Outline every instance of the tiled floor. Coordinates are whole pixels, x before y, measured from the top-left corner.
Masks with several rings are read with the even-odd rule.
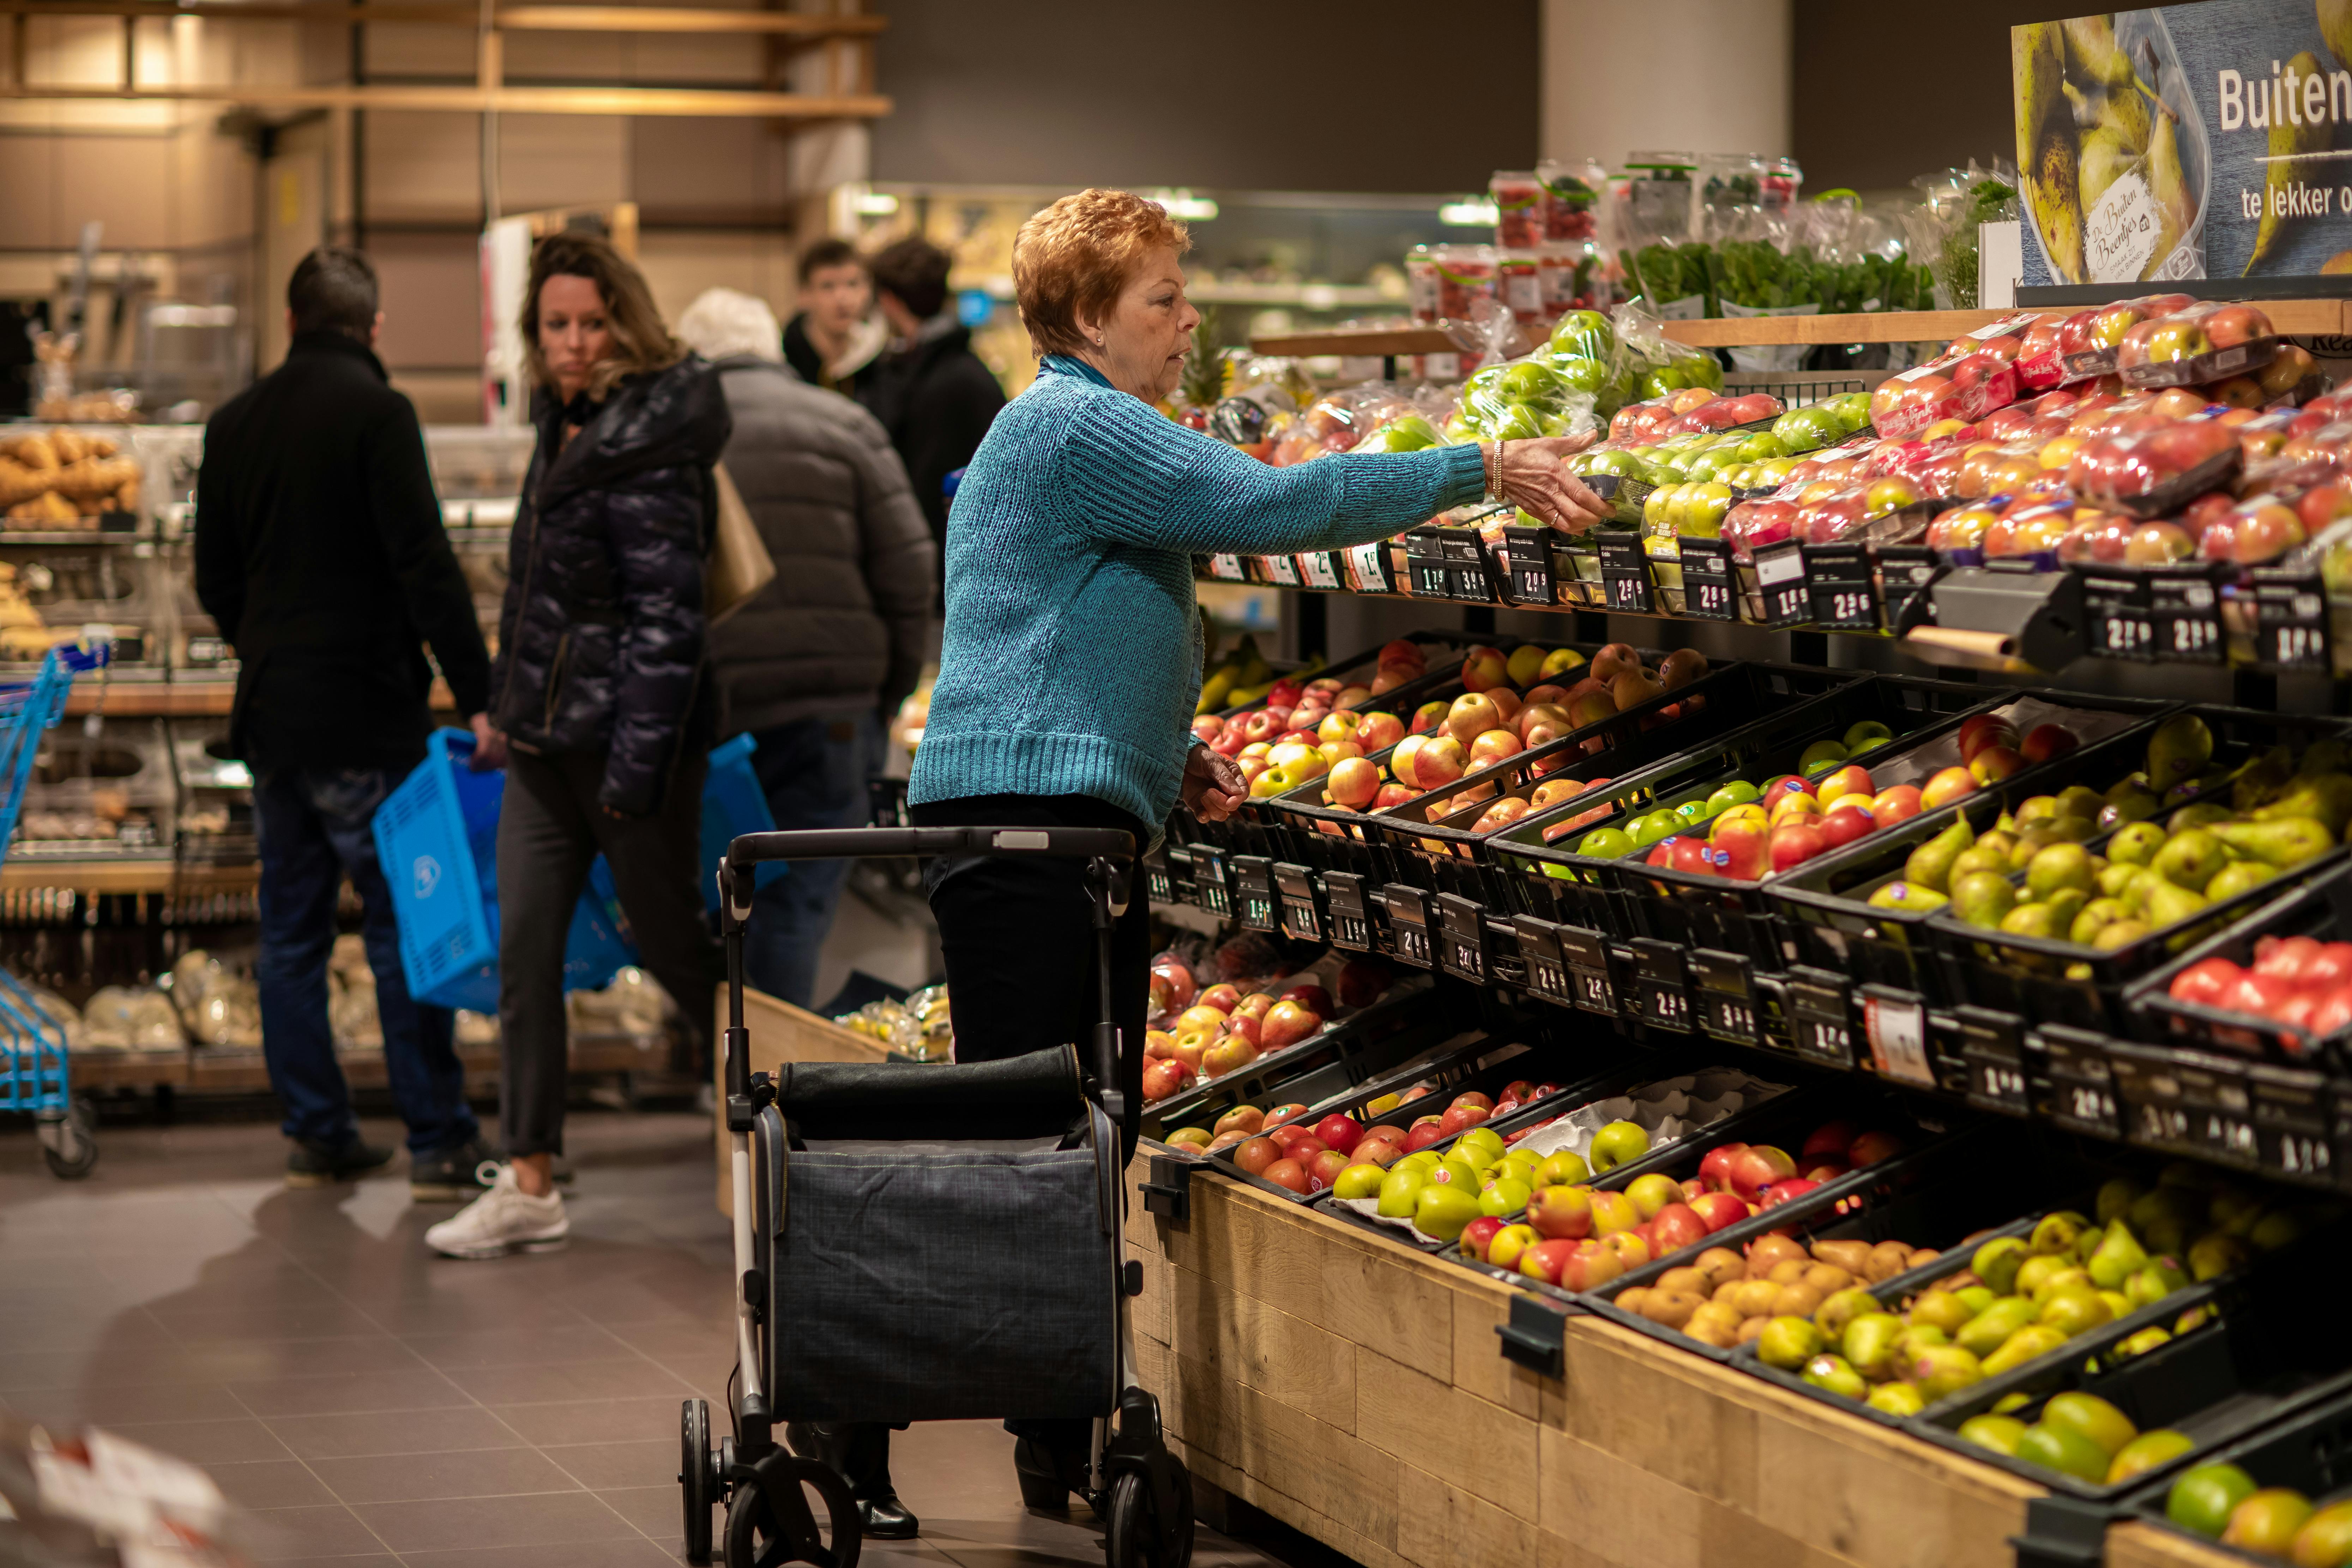
[[[719,1405],[732,1357],[728,1233],[715,1209],[709,1123],[688,1115],[582,1114],[573,1120],[572,1244],[562,1252],[474,1264],[431,1258],[418,1237],[448,1206],[413,1207],[398,1176],[325,1191],[289,1192],[278,1178],[285,1146],[261,1123],[102,1129],[100,1170],[80,1184],[54,1181],[27,1136],[0,1136],[0,1402],[35,1419],[96,1422],[205,1466],[251,1517],[254,1554],[280,1565],[317,1562],[336,1568],[658,1568],[682,1559],[677,1435],[679,1400],[698,1392]],[[902,1495],[926,1523],[920,1542],[866,1544],[870,1557],[992,1568],[1101,1563],[1101,1533],[1083,1506],[1066,1520],[1023,1511],[1012,1481],[1009,1438],[992,1423],[920,1426],[898,1437],[892,1468]],[[1279,1561],[1203,1531],[1195,1561],[1209,1568]],[[1328,1559],[1293,1536],[1275,1547],[1292,1562]]]

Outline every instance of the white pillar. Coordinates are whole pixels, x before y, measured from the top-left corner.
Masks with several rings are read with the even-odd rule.
[[[1599,157],[1613,174],[1634,149],[1785,155],[1791,151],[1792,2],[1780,0],[1544,0],[1541,16],[1542,83],[1541,150],[1553,159]]]

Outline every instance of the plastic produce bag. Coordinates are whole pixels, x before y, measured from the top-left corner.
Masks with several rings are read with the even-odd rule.
[[[1923,195],[1919,205],[1904,216],[1910,258],[1927,268],[1932,279],[1932,299],[1937,309],[1975,309],[1979,302],[1979,231],[1980,224],[2011,220],[2018,216],[2015,171],[1999,163],[1988,170],[1971,160],[1966,172],[1955,170],[1913,181]]]
[[[1612,377],[1621,403],[1654,399],[1691,386],[1720,390],[1724,373],[1712,353],[1675,342],[1664,334],[1659,318],[1631,302],[1617,307],[1612,317],[1615,345]]]
[[[1460,408],[1445,431],[1451,440],[1516,439],[1573,435],[1594,426],[1595,393],[1575,386],[1547,352],[1482,370],[1473,374],[1464,387]]]

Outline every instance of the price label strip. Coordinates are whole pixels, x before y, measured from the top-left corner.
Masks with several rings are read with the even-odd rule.
[[[1940,569],[1935,551],[1921,546],[1881,546],[1878,552],[1881,609],[1885,627],[1891,632],[1901,629],[1914,602],[1929,593]]]
[[[1801,547],[1808,585],[1811,620],[1829,629],[1870,632],[1879,630],[1878,595],[1867,548],[1858,543]]]
[[[2088,629],[2088,650],[2094,657],[2129,661],[2146,661],[2155,658],[2155,625],[2148,605],[2148,582],[2139,575],[2085,573],[2081,575]]]
[[[1526,605],[1555,606],[1559,602],[1547,530],[1515,528],[1504,529],[1504,546],[1507,552],[1509,595],[1515,603]]]
[[[1925,1005],[1916,997],[1904,1000],[1865,993],[1863,1006],[1864,1030],[1874,1065],[1880,1075],[1921,1088],[1934,1089],[1937,1082],[1927,1051],[1927,1021]]]
[[[1246,581],[1246,574],[1240,556],[1236,553],[1211,554],[1208,559],[1210,575],[1214,580],[1238,583]]]
[[[2256,635],[2255,654],[2257,663],[2284,670],[2327,670],[2331,668],[2330,617],[2325,588],[2315,574],[2291,576],[2255,572],[2253,586]]]
[[[1650,563],[1638,535],[1621,531],[1602,531],[1593,535],[1600,560],[1607,608],[1612,613],[1655,614],[1655,598]]]
[[[2221,616],[2221,601],[2216,584],[2205,575],[2189,574],[2152,574],[2148,585],[2148,614],[2152,624],[2154,656],[2160,660],[2221,665],[2226,661],[2226,647]]]
[[[1304,586],[1325,591],[1338,591],[1341,585],[1329,552],[1301,552],[1296,559],[1300,580]]]
[[[1388,566],[1390,546],[1388,542],[1382,541],[1352,547],[1346,552],[1344,559],[1351,587],[1359,593],[1386,595],[1397,592]]]
[[[1299,586],[1299,580],[1294,557],[1287,555],[1268,555],[1259,557],[1265,582],[1270,585],[1294,587]]]
[[[1794,540],[1764,547],[1755,552],[1755,565],[1763,599],[1764,625],[1775,629],[1805,625],[1811,617],[1811,605],[1801,548]]]
[[[1642,998],[1642,1014],[1644,1021],[1663,1028],[1686,1033],[1692,1029],[1690,998],[1685,988],[1643,976],[1637,981]]]
[[[1720,539],[1685,538],[1678,542],[1685,595],[1684,615],[1691,618],[1723,621],[1738,619],[1738,581],[1728,544]]]

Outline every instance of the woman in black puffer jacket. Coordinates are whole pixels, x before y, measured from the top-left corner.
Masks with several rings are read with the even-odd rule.
[[[502,1132],[509,1163],[483,1198],[427,1233],[428,1244],[453,1256],[483,1257],[561,1244],[569,1228],[550,1166],[561,1150],[569,1045],[562,968],[572,912],[594,857],[604,854],[646,966],[675,999],[698,1043],[709,1027],[720,959],[705,921],[698,859],[699,804],[716,705],[704,668],[703,563],[716,512],[712,471],[732,427],[718,377],[667,331],[641,274],[601,239],[562,233],[541,241],[533,258],[522,323],[540,433],[512,537],[490,715],[511,754],[499,837]]]

